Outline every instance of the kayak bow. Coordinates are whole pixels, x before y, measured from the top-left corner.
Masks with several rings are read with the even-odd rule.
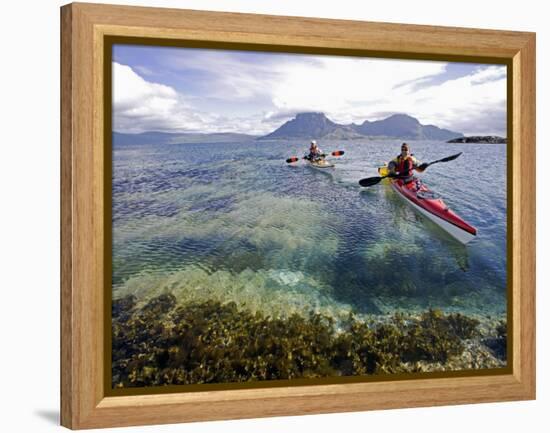
[[[402,198],[417,210],[444,230],[454,238],[463,244],[466,244],[476,237],[477,233],[476,228],[470,225],[450,209],[441,198],[437,196],[431,191],[418,179],[406,184],[401,179],[392,179],[391,182],[392,187],[398,194]]]

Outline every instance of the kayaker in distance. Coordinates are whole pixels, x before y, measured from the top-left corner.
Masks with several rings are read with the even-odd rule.
[[[317,161],[323,158],[321,149],[317,146],[316,140],[312,140],[310,145],[309,152],[309,154],[305,157],[310,161]]]
[[[410,154],[410,150],[407,143],[403,143],[401,147],[401,154],[388,163],[388,169],[390,173],[395,174],[401,177],[404,183],[408,183],[414,180],[413,171],[414,170],[421,172],[425,170],[424,164],[421,164],[414,156]]]

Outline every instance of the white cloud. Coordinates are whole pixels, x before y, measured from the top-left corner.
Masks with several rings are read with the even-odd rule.
[[[198,131],[207,132],[228,131],[258,134],[268,133],[299,112],[308,111],[322,111],[333,121],[341,123],[359,122],[380,118],[381,114],[406,113],[416,117],[422,122],[466,133],[505,133],[506,117],[506,68],[499,66],[481,67],[469,75],[432,85],[433,78],[444,76],[448,64],[443,62],[413,61],[324,56],[274,55],[266,56],[236,54],[229,52],[199,50],[170,56],[171,64],[185,80],[185,71],[194,70],[204,77],[204,82],[200,84],[200,94],[185,96],[168,86],[147,81],[128,66],[113,63],[115,129],[128,131],[159,130]],[[210,108],[216,100],[234,103],[235,110]],[[210,100],[209,109],[201,108],[202,98]]]
[[[139,66],[134,66],[134,69],[141,75],[150,76],[154,75],[154,72],[149,68],[145,66],[141,66],[137,65]]]
[[[457,130],[469,134],[477,134],[494,133],[505,134],[506,118],[506,70],[504,66],[492,66],[463,77],[447,81],[437,86],[427,87],[416,92],[403,102],[406,111],[416,114],[422,122]]]
[[[391,60],[350,58],[346,57],[317,57],[320,66],[303,64],[297,65],[289,65],[284,68],[284,79],[273,89],[273,102],[281,111],[297,108],[324,112],[334,120],[340,122],[363,121],[373,110],[380,111],[380,105],[390,103],[396,91],[392,90],[400,84],[444,73],[445,64],[432,62],[406,62]],[[400,93],[406,93],[406,88],[402,88]]]
[[[187,50],[176,54],[165,60],[165,66],[184,72],[191,70],[200,71],[208,85],[203,88],[202,97],[237,100],[237,104],[241,102],[263,96],[270,96],[270,90],[277,81],[281,79],[281,73],[280,68],[284,63],[297,61],[293,55],[263,55],[259,58],[257,53],[252,53],[248,56],[241,53],[238,57],[234,53],[217,50]],[[300,62],[304,61],[302,56]]]
[[[138,103],[144,99],[153,99],[158,103],[166,107],[174,104],[178,94],[171,87],[160,84],[152,83],[146,81],[138,75],[128,66],[113,63],[113,100],[115,107],[120,110],[129,110],[135,107]]]
[[[288,66],[283,80],[273,89],[272,98],[278,112],[269,113],[269,117],[277,117],[277,113],[292,113],[298,111],[323,111],[332,120],[343,123],[360,122],[366,119],[373,120],[381,113],[408,113],[426,124],[433,124],[467,133],[503,133],[505,122],[506,92],[506,67],[494,66],[481,69],[470,75],[423,88],[421,84],[429,82],[428,78],[444,73],[446,64],[438,62],[429,62],[335,58],[321,58],[322,67],[307,65],[294,65]],[[494,113],[502,114],[502,121],[495,117]],[[491,119],[491,125],[482,123]]]
[[[191,102],[196,98],[187,98],[172,87],[147,81],[137,74],[131,67],[113,62],[113,130],[120,132],[138,133],[146,131],[187,132],[236,132],[254,134],[261,134],[265,126],[262,122],[263,113],[258,113],[252,116],[240,117],[230,117],[210,112],[198,110]]]
[[[114,130],[124,132],[141,132],[150,130],[165,131],[200,131],[210,127],[215,118],[207,113],[199,113],[185,101],[184,97],[171,87],[161,84],[149,82],[140,77],[133,69],[128,66],[115,63],[113,65],[113,94]]]

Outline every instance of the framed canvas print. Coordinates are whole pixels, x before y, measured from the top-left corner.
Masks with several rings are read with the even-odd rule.
[[[535,35],[528,33],[86,4],[62,6],[62,134],[61,423],[70,429],[528,399],[535,399]]]

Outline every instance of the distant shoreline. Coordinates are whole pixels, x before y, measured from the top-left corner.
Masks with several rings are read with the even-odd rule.
[[[251,135],[235,133],[174,133],[151,131],[140,133],[125,133],[113,131],[112,136],[112,143],[116,146],[134,145],[163,144],[175,145],[186,144],[199,144],[203,143],[214,144],[245,142],[255,142],[260,143],[294,141],[303,142],[306,146],[312,138],[320,142],[332,142],[336,141],[345,142],[372,141],[386,141],[390,142],[403,141],[416,142],[431,141],[444,142],[452,144],[505,144],[508,139],[497,136],[470,136],[454,138],[450,140],[432,139],[402,136],[372,136],[350,137],[329,137],[303,136],[276,137],[268,138],[264,136]]]
[[[477,144],[503,144],[507,143],[507,138],[498,136],[468,136],[464,137],[458,137],[447,141],[447,143],[459,143],[470,144],[468,143]]]

